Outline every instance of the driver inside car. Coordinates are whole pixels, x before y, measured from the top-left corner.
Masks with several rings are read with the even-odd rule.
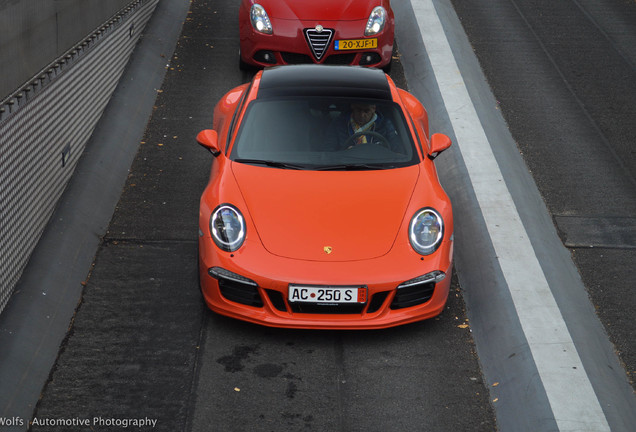
[[[355,103],[350,104],[350,112],[342,114],[333,121],[326,132],[326,144],[327,150],[334,151],[350,149],[362,144],[373,144],[382,145],[395,152],[400,152],[402,146],[397,133],[391,121],[377,112],[375,104]]]

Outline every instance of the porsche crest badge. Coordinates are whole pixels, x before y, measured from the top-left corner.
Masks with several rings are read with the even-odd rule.
[[[323,249],[326,254],[331,254],[333,250],[334,249],[330,246],[324,246],[324,248]]]

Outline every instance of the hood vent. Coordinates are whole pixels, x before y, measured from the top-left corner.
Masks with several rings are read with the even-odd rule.
[[[317,60],[321,59],[326,51],[333,36],[334,32],[332,29],[323,29],[320,31],[314,28],[305,29],[305,35],[310,48],[314,56]]]

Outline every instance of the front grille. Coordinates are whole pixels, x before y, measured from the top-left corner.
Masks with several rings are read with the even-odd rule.
[[[333,36],[334,32],[332,29],[324,29],[321,31],[311,28],[305,29],[305,33],[306,39],[311,50],[314,56],[317,60],[321,59],[325,53]]]
[[[312,57],[304,54],[288,52],[280,52],[281,56],[285,64],[289,64],[293,65],[300,64],[311,64],[315,62]],[[323,64],[336,65],[350,65],[354,62],[356,54],[354,53],[347,53],[343,54],[334,54],[327,56],[324,60]]]
[[[435,282],[429,282],[427,283],[419,284],[397,289],[396,294],[390,306],[392,310],[404,308],[419,305],[425,303],[430,300],[434,292],[435,286]]]
[[[289,302],[283,292],[271,289],[264,289],[265,294],[273,307],[280,312],[289,312],[299,314],[315,314],[336,315],[371,314],[381,310],[391,291],[378,292],[372,295],[367,303],[359,304],[316,304],[300,302]],[[255,282],[242,276],[217,267],[209,269],[210,275],[217,279],[221,295],[227,300],[254,307],[261,307],[265,306]],[[398,288],[389,306],[391,310],[406,308],[426,303],[433,297],[436,283],[429,278],[423,283],[417,283]]]
[[[383,292],[379,292],[372,296],[371,300],[367,309],[367,313],[373,313],[378,311],[382,306],[389,293],[389,291],[385,291]]]
[[[347,53],[343,54],[334,54],[327,57],[324,62],[325,64],[338,65],[350,65],[354,61],[356,54],[354,53]]]
[[[318,304],[298,303],[290,303],[291,310],[295,313],[320,314],[361,314],[367,304],[348,304],[334,305],[326,304],[322,305]]]
[[[218,281],[219,288],[222,296],[228,300],[245,305],[259,307],[263,307],[263,303],[256,286],[249,285],[224,278],[219,278]]]
[[[309,64],[314,63],[310,56],[303,54],[294,53],[288,52],[281,52],[282,60],[287,64]]]
[[[368,306],[364,304],[321,305],[302,303],[289,303],[292,312],[297,313],[326,314],[352,314],[373,313],[378,311],[382,306],[390,291],[375,293],[368,302]]]
[[[274,308],[282,312],[287,312],[286,303],[282,293],[276,290],[266,289],[265,291]]]

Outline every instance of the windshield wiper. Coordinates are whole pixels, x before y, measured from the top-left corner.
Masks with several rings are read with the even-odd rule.
[[[305,166],[301,165],[282,162],[277,161],[256,159],[243,158],[234,159],[234,162],[249,164],[256,164],[263,165],[271,167],[280,168],[301,170],[306,168]]]
[[[327,171],[332,170],[334,171],[339,170],[347,171],[364,170],[383,170],[393,168],[393,165],[375,164],[364,164],[345,164],[326,166],[316,167],[315,170],[323,170]]]

